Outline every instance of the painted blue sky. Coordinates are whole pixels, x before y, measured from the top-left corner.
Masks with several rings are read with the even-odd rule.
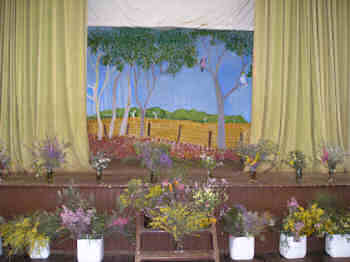
[[[212,114],[217,114],[217,109],[215,91],[213,79],[207,71],[201,72],[198,65],[192,68],[183,68],[175,77],[168,75],[161,75],[157,82],[155,90],[150,100],[148,108],[157,106],[169,111],[173,111],[180,108],[187,109],[194,109]],[[251,79],[248,79],[248,87],[241,87],[225,100],[225,115],[242,115],[249,123],[251,118],[251,96],[252,90]],[[220,67],[219,74],[219,81],[224,94],[231,89],[239,77],[242,62],[240,57],[228,51],[227,52]],[[117,107],[121,108],[125,106],[127,99],[127,93],[128,81],[126,68],[122,74],[118,87],[117,94]],[[112,109],[112,81],[110,81],[101,99],[100,110]],[[95,74],[94,69],[90,63],[87,64],[87,84],[93,85],[95,81]],[[96,115],[94,103],[87,99],[87,115]],[[102,87],[106,68],[100,65],[100,84]],[[214,53],[218,52],[224,48],[223,46],[215,46],[211,48]],[[132,106],[137,107],[134,90],[132,90]],[[198,49],[199,57],[204,56],[204,52],[198,44]],[[88,89],[88,95],[92,95],[91,89]],[[110,79],[114,79],[115,73]],[[88,56],[91,55],[88,50]],[[95,60],[93,56],[91,60]]]

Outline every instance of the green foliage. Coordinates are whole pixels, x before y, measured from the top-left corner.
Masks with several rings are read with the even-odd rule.
[[[155,116],[160,119],[166,119],[169,114],[169,112],[165,110],[160,108],[161,107],[151,107],[153,108],[149,108],[146,110],[146,114],[145,114],[147,118],[155,118]]]
[[[198,111],[194,109],[189,110],[183,109],[178,109],[173,112],[168,111],[158,107],[147,108],[145,116],[148,118],[155,118],[155,113],[158,119],[183,120],[188,120],[196,122],[205,123],[213,123],[217,122],[218,118],[217,114],[208,114],[202,111]],[[225,116],[225,123],[247,123],[243,116],[239,115],[233,115],[229,116]],[[105,110],[101,112],[101,118],[111,118],[112,114],[111,110]],[[140,117],[140,109],[136,107],[132,107],[129,113],[129,117],[133,116],[132,115],[131,111],[136,111],[135,117]],[[122,118],[124,113],[124,108],[118,108],[116,113],[117,118]],[[88,119],[96,119],[96,116],[89,116]]]
[[[223,30],[193,30],[194,37],[210,37],[210,45],[216,45],[220,43],[224,44],[226,49],[237,54],[239,56],[250,56],[253,52],[253,31],[245,31]]]
[[[142,28],[90,28],[88,35],[88,45],[92,53],[97,54],[102,54],[102,64],[115,66],[119,71],[123,71],[125,65],[134,66],[136,65],[146,71],[148,71],[152,65],[156,65],[161,68],[161,72],[165,72],[173,75],[180,71],[183,66],[192,67],[197,63],[196,43],[195,38],[188,30],[175,30],[159,31],[150,29]]]

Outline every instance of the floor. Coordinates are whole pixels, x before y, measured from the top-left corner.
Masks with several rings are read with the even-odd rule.
[[[272,254],[256,255],[254,259],[249,261],[253,262],[288,262],[286,261],[293,262],[350,262],[350,258],[339,258],[335,259],[321,253],[312,253],[303,259],[289,260],[283,258],[278,254]],[[41,261],[42,262],[73,262],[77,261],[75,256],[69,255],[62,255],[54,254],[56,255],[51,255],[48,259],[44,260],[32,260],[28,257],[12,257],[11,259],[4,257],[5,256],[0,257],[0,262],[10,261],[13,262]],[[104,257],[103,262],[133,262],[133,256],[127,255],[108,255]],[[221,258],[221,262],[231,262],[232,260],[227,256]],[[83,260],[79,262],[84,262]]]

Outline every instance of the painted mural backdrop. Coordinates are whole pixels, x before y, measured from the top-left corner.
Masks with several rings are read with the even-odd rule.
[[[188,142],[212,146],[222,149],[232,145],[229,140],[234,128],[249,127],[251,106],[251,81],[253,38],[253,32],[245,31],[224,31],[177,29],[108,28],[88,28],[87,99],[87,111],[89,122],[89,132],[96,134],[98,138],[131,135],[143,137],[148,136],[165,138],[169,140],[180,140],[187,136]]]

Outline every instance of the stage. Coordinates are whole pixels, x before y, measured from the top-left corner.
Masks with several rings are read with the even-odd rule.
[[[84,193],[94,193],[98,210],[108,210],[114,207],[116,203],[116,198],[125,187],[128,181],[133,178],[147,177],[148,171],[133,164],[117,162],[104,172],[102,183],[96,184],[95,173],[91,172],[83,173],[55,173],[54,184],[47,184],[44,179],[35,179],[27,174],[17,174],[2,181],[0,185],[0,215],[7,217],[40,209],[54,210],[57,205],[57,190],[70,185],[73,178],[73,186],[78,188]],[[268,210],[276,216],[282,216],[286,209],[287,200],[294,196],[300,203],[305,204],[316,197],[320,193],[329,193],[341,200],[350,202],[350,175],[346,173],[337,173],[335,184],[327,184],[327,174],[311,173],[305,173],[301,184],[295,183],[295,173],[268,173],[258,174],[257,183],[250,183],[248,174],[229,166],[223,166],[214,171],[214,177],[225,178],[228,182],[227,190],[229,197],[229,204],[243,204],[249,209],[260,211]],[[106,238],[105,245],[106,253],[117,254],[133,254],[134,248],[120,235]],[[167,234],[157,233],[144,237],[143,248],[150,250],[172,249],[172,242]],[[256,240],[256,253],[258,254],[278,252],[279,238],[278,232],[266,233],[266,241]],[[210,248],[208,235],[202,234],[200,238],[190,237],[185,240],[185,249],[201,249]],[[228,254],[228,236],[223,233],[219,223],[218,228],[219,247],[222,254]],[[60,253],[72,253],[74,249],[74,241],[68,241],[59,245],[53,245],[53,252]],[[324,239],[309,238],[308,243],[308,252],[324,250]],[[191,168],[188,175],[193,179],[206,174],[205,170],[200,168]]]

